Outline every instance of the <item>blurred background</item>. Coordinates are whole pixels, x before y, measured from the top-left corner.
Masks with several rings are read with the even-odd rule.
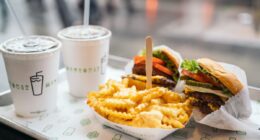
[[[223,61],[237,65],[244,69],[247,73],[249,85],[260,87],[260,51],[260,28],[260,0],[159,0],[90,0],[90,23],[103,26],[111,30],[113,34],[111,39],[110,54],[131,59],[140,49],[144,47],[144,40],[145,36],[150,35],[153,37],[155,45],[159,45],[164,44],[181,53],[184,58],[191,58],[208,57],[219,61]],[[56,36],[57,32],[61,29],[73,25],[82,24],[83,10],[84,1],[80,0],[9,0],[15,10],[20,21],[25,30],[26,34],[32,35],[33,34]],[[21,31],[17,23],[5,4],[5,0],[0,0],[0,43],[10,38],[22,35]],[[8,89],[8,84],[4,64],[1,56],[0,61],[0,91]]]

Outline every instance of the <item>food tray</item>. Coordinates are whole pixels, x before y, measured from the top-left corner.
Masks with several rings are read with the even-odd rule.
[[[59,76],[58,83],[59,81],[58,92],[58,109],[54,112],[35,118],[21,118],[16,116],[14,110],[14,106],[12,105],[0,106],[0,122],[27,134],[35,138],[40,139],[60,139],[64,140],[69,139],[97,139],[101,140],[105,139],[118,140],[127,140],[136,139],[135,137],[127,135],[106,126],[103,126],[95,117],[93,113],[89,107],[85,103],[85,99],[81,99],[72,97],[69,93],[64,69],[59,71]],[[231,140],[239,140],[254,139],[249,133],[245,132],[233,131],[229,131],[221,130],[198,124],[191,120],[187,126],[183,129],[169,135],[164,139],[169,139],[180,140],[187,139],[216,140],[224,139]],[[249,120],[259,125],[260,125],[260,89],[252,87],[250,87],[250,95],[252,102],[253,113]],[[120,70],[110,66],[108,69],[108,74],[110,79],[120,80],[121,75],[124,73],[121,66]],[[2,98],[8,98],[10,91],[6,91],[1,93],[0,94],[0,100],[5,100]],[[116,59],[111,63],[117,64]]]

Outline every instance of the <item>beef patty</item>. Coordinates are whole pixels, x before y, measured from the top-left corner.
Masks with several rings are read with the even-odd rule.
[[[138,65],[134,65],[134,66],[132,70],[133,74],[142,75],[146,75],[145,65],[144,64],[140,64]],[[154,76],[158,75],[163,76],[169,79],[173,80],[173,77],[162,72],[161,71],[154,68],[153,67],[152,76]]]
[[[205,114],[208,114],[214,111],[215,110],[213,110],[207,105],[210,104],[219,108],[222,105],[224,105],[224,101],[219,97],[215,95],[211,94],[195,92],[191,92],[193,93],[189,93],[189,96],[193,97],[197,99],[198,99],[198,101],[191,103],[195,106],[199,107],[200,111]]]

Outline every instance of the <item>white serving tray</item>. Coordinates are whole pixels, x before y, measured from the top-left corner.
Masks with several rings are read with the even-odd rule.
[[[35,118],[31,118],[27,119],[18,117],[15,114],[13,105],[0,106],[0,122],[27,134],[35,138],[40,139],[59,139],[63,140],[70,139],[80,140],[83,139],[116,140],[127,140],[136,139],[136,138],[122,133],[120,132],[102,125],[95,117],[91,110],[85,103],[85,99],[81,99],[72,97],[69,93],[64,69],[62,69],[59,76],[58,101],[58,108],[55,112]],[[252,139],[252,135],[251,135],[246,132],[235,132],[220,130],[197,124],[193,120],[192,119],[185,129],[179,130],[165,138],[166,139],[182,140],[185,139],[218,140],[222,139],[233,140],[241,140]],[[250,96],[252,100],[253,113],[250,119],[253,122],[260,125],[260,89],[250,87]],[[108,71],[109,78],[119,80],[124,71],[116,69],[109,66]],[[0,98],[9,95],[10,90],[0,93]]]

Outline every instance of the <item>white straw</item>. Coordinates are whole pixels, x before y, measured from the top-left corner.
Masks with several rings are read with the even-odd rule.
[[[90,0],[84,0],[84,25],[87,26],[89,25],[89,19],[90,5]]]
[[[23,35],[27,35],[22,25],[15,12],[13,7],[12,6],[11,2],[9,0],[5,0],[5,1],[7,5],[7,6],[11,12],[11,13],[14,17],[19,27],[19,28]]]

